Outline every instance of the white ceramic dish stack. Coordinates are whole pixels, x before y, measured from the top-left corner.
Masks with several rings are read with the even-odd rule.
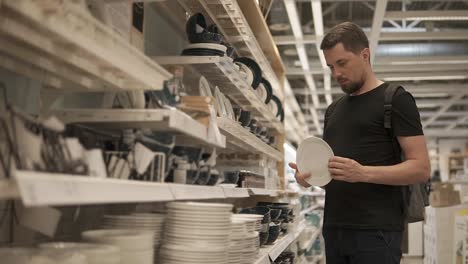
[[[162,264],[212,264],[227,263],[227,255],[229,244],[229,236],[231,224],[232,204],[206,203],[184,202],[172,202],[167,205],[168,211],[163,243],[161,247],[160,260]]]
[[[120,249],[115,246],[98,244],[88,243],[81,243],[59,242],[54,243],[48,243],[40,244],[38,248],[45,250],[54,251],[77,252],[85,256],[88,264],[121,264],[120,253]]]
[[[82,233],[83,240],[101,244],[106,244],[116,246],[120,249],[120,253],[121,263],[144,264],[154,264],[154,235],[152,231],[148,231],[131,229],[116,229],[108,230],[104,229],[102,230],[96,230],[86,231]]]
[[[252,220],[247,220],[233,219],[231,223],[231,227],[230,238],[228,258],[228,264],[250,264],[254,262],[257,257],[259,250],[260,245],[259,242],[259,233],[255,231],[250,233],[251,228],[247,228],[247,224]]]
[[[246,227],[248,232],[251,232],[260,231],[260,230],[262,226],[263,215],[251,214],[233,214],[232,216],[232,220],[244,220],[246,223]]]
[[[66,250],[32,249],[34,248],[0,248],[0,263],[5,264],[88,264],[87,258],[79,252],[74,252]]]

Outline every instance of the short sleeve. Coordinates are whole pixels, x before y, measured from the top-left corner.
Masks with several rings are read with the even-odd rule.
[[[423,131],[419,112],[415,101],[412,95],[406,91],[399,89],[403,92],[397,92],[393,99],[392,104],[392,124],[393,132],[395,136],[413,136],[424,135]]]

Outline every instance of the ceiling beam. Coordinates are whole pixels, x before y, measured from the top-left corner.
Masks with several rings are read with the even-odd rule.
[[[468,94],[468,85],[466,84],[452,83],[454,84],[447,84],[443,87],[439,84],[412,85],[404,84],[404,88],[413,94],[422,95],[426,94],[441,93],[445,93],[451,95],[461,93]],[[343,94],[342,90],[338,87],[332,87],[332,90],[329,92],[325,91],[322,87],[318,87],[316,94],[318,95],[322,95],[330,93],[333,94]],[[293,92],[297,95],[306,95],[310,94],[309,91],[304,91],[304,88],[292,88]]]
[[[437,75],[441,76],[441,72],[445,74],[445,76],[447,72],[457,72],[463,75],[468,74],[468,62],[465,64],[437,64],[435,63],[431,65],[430,64],[414,65],[375,65],[373,68],[374,73],[381,77],[384,77],[393,73],[405,73],[406,75],[410,73],[417,73],[415,74],[431,72],[432,78]],[[291,68],[287,67],[285,70],[285,74],[289,76],[295,76],[307,74],[312,74],[316,75],[328,73],[330,71],[325,70],[312,66],[312,70],[305,72],[300,68]],[[434,67],[435,64],[438,67]],[[455,74],[450,74],[453,76]]]
[[[450,30],[448,31],[419,32],[381,32],[380,37],[380,41],[394,42],[403,41],[412,41],[419,40],[423,41],[430,40],[434,41],[455,40],[468,40],[468,30]],[[276,45],[293,45],[297,43],[308,44],[313,44],[317,43],[317,38],[313,35],[304,35],[301,40],[297,40],[292,36],[275,36],[274,39]]]
[[[427,127],[428,126],[436,120],[453,105],[459,101],[464,95],[465,94],[457,94],[459,95],[455,95],[442,107],[433,115],[427,120],[424,122],[423,123],[423,128]]]
[[[422,21],[443,21],[464,20],[468,20],[468,9],[466,10],[436,10],[414,11],[390,11],[385,14],[384,19],[387,20],[402,20],[407,19],[405,20]]]
[[[303,38],[303,34],[301,24],[297,10],[296,4],[294,0],[284,0],[284,3],[286,10],[292,29],[295,40],[300,40]],[[304,44],[296,44],[296,47],[301,64],[304,71],[310,70],[309,60]],[[312,93],[316,91],[315,84],[314,80],[312,75],[304,75],[308,87]],[[315,118],[316,130],[318,134],[322,134],[322,130],[319,124],[318,116],[314,107],[312,107],[312,114]],[[319,105],[319,100],[317,95],[313,95],[313,101],[314,105]]]
[[[425,129],[424,132],[425,136],[428,137],[441,137],[448,138],[446,137],[453,138],[467,138],[468,136],[468,129],[453,129],[449,131],[448,131],[445,129]]]
[[[388,0],[381,0],[376,2],[375,10],[374,12],[371,32],[369,42],[369,46],[371,54],[371,57],[370,62],[372,66],[376,53],[378,43],[385,14]]]
[[[468,119],[468,115],[467,115],[463,117],[461,117],[457,120],[454,123],[452,120],[452,124],[449,125],[446,129],[447,131],[451,131],[452,130],[458,125],[463,124],[467,124]]]

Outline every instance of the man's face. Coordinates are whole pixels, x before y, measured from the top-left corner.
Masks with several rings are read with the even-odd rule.
[[[337,81],[345,93],[352,94],[358,91],[363,86],[365,78],[365,69],[366,61],[368,61],[368,49],[364,49],[359,55],[345,49],[342,43],[339,43],[332,48],[323,50],[325,58],[333,76]]]

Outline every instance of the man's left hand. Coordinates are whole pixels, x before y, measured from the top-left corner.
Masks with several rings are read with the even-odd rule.
[[[330,158],[328,166],[331,176],[334,180],[338,180],[352,183],[359,182],[366,182],[367,178],[365,172],[365,166],[364,166],[352,159],[335,156]]]

